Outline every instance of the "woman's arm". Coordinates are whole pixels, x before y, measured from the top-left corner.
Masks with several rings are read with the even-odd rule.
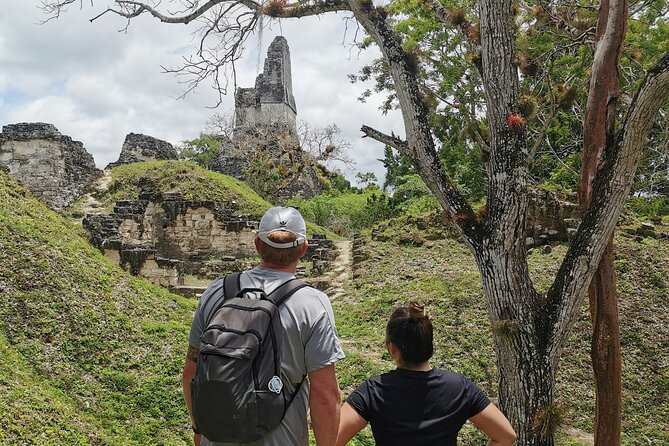
[[[340,421],[337,439],[336,446],[344,446],[360,431],[367,425],[367,421],[359,415],[357,411],[349,404],[345,402],[341,408],[340,417]]]
[[[490,440],[487,446],[510,446],[516,441],[516,435],[514,430],[507,418],[504,415],[495,405],[491,403],[482,411],[469,419],[475,426],[486,434]]]

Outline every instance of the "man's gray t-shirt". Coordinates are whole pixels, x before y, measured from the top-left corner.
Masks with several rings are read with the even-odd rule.
[[[337,335],[332,307],[328,298],[325,294],[311,287],[306,287],[299,290],[279,306],[284,335],[282,342],[282,381],[291,394],[307,374],[334,363],[344,357]],[[308,444],[307,410],[309,386],[308,380],[305,380],[279,426],[259,440],[245,445],[264,446],[276,445],[289,446],[300,446]],[[223,278],[218,278],[211,283],[201,298],[193,320],[189,336],[190,345],[201,348],[199,339],[207,324],[209,315],[213,315],[218,295],[223,291]],[[293,274],[262,267],[257,267],[241,274],[241,288],[262,288],[268,294],[285,282],[295,277]],[[227,446],[232,444],[211,442],[203,438],[202,446]]]

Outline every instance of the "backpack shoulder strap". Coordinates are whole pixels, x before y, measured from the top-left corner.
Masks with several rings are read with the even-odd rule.
[[[297,291],[300,289],[308,286],[308,284],[301,280],[294,278],[284,283],[277,288],[271,293],[267,296],[268,300],[272,301],[276,306],[278,306],[290,297]]]
[[[232,298],[236,296],[240,290],[241,286],[241,273],[238,272],[225,276],[224,281],[224,300]],[[220,308],[220,305],[216,306]]]
[[[212,293],[211,299],[213,300],[214,304],[210,306],[209,314],[207,316],[205,320],[207,324],[205,326],[209,325],[215,314],[223,304],[225,300],[236,296],[239,291],[241,280],[241,273],[237,272],[232,274],[226,275],[223,279],[223,286],[220,286],[215,290]]]

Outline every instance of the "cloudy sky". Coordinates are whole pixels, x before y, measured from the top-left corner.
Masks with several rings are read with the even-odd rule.
[[[147,134],[176,144],[197,137],[204,128],[206,120],[215,113],[231,113],[233,108],[233,94],[228,94],[217,109],[207,108],[216,104],[218,97],[208,82],[196,91],[179,100],[184,87],[174,75],[162,73],[161,66],[177,66],[182,56],[192,53],[195,44],[190,26],[161,24],[149,17],[136,18],[126,32],[118,32],[126,23],[109,13],[91,24],[88,20],[107,8],[107,0],[84,1],[82,9],[76,5],[56,20],[40,24],[46,18],[38,7],[40,0],[2,0],[3,12],[0,18],[0,125],[21,122],[45,122],[54,124],[60,132],[82,142],[101,169],[118,158],[125,135],[131,132]],[[404,134],[399,112],[383,116],[377,108],[383,99],[379,95],[362,104],[356,99],[367,86],[348,82],[347,74],[355,73],[378,53],[370,51],[362,53],[350,49],[354,32],[350,25],[347,33],[343,14],[330,14],[326,16],[270,23],[261,37],[253,36],[248,40],[243,61],[238,65],[238,87],[252,87],[258,70],[258,52],[265,55],[268,46],[277,34],[287,38],[291,50],[293,86],[299,118],[314,126],[325,126],[335,122],[342,130],[342,134],[353,143],[351,154],[358,164],[344,174],[353,181],[356,171],[373,172],[382,179],[383,167],[376,159],[382,157],[382,145],[361,137],[360,126],[366,124],[388,133]]]

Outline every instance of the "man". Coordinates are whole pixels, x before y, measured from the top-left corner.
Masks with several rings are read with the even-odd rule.
[[[263,446],[302,446],[308,444],[307,406],[310,410],[312,426],[318,446],[335,446],[339,421],[340,398],[334,363],[344,357],[336,332],[333,313],[328,297],[323,293],[309,286],[300,289],[279,306],[281,320],[284,330],[282,348],[282,380],[292,395],[299,388],[280,425],[259,440],[246,445]],[[305,221],[295,208],[275,207],[268,210],[261,219],[258,233],[255,239],[255,247],[261,259],[258,266],[241,274],[241,288],[261,288],[268,294],[294,276],[299,259],[305,255],[308,246]],[[183,371],[182,381],[185,400],[192,422],[192,409],[190,393],[190,382],[196,373],[196,363],[201,346],[199,338],[209,321],[204,319],[214,311],[216,297],[214,291],[221,289],[223,277],[212,282],[201,298],[196,311],[189,336],[189,347]],[[194,441],[196,446],[220,446],[225,444],[212,442],[195,432]],[[299,387],[305,375],[309,378]]]

